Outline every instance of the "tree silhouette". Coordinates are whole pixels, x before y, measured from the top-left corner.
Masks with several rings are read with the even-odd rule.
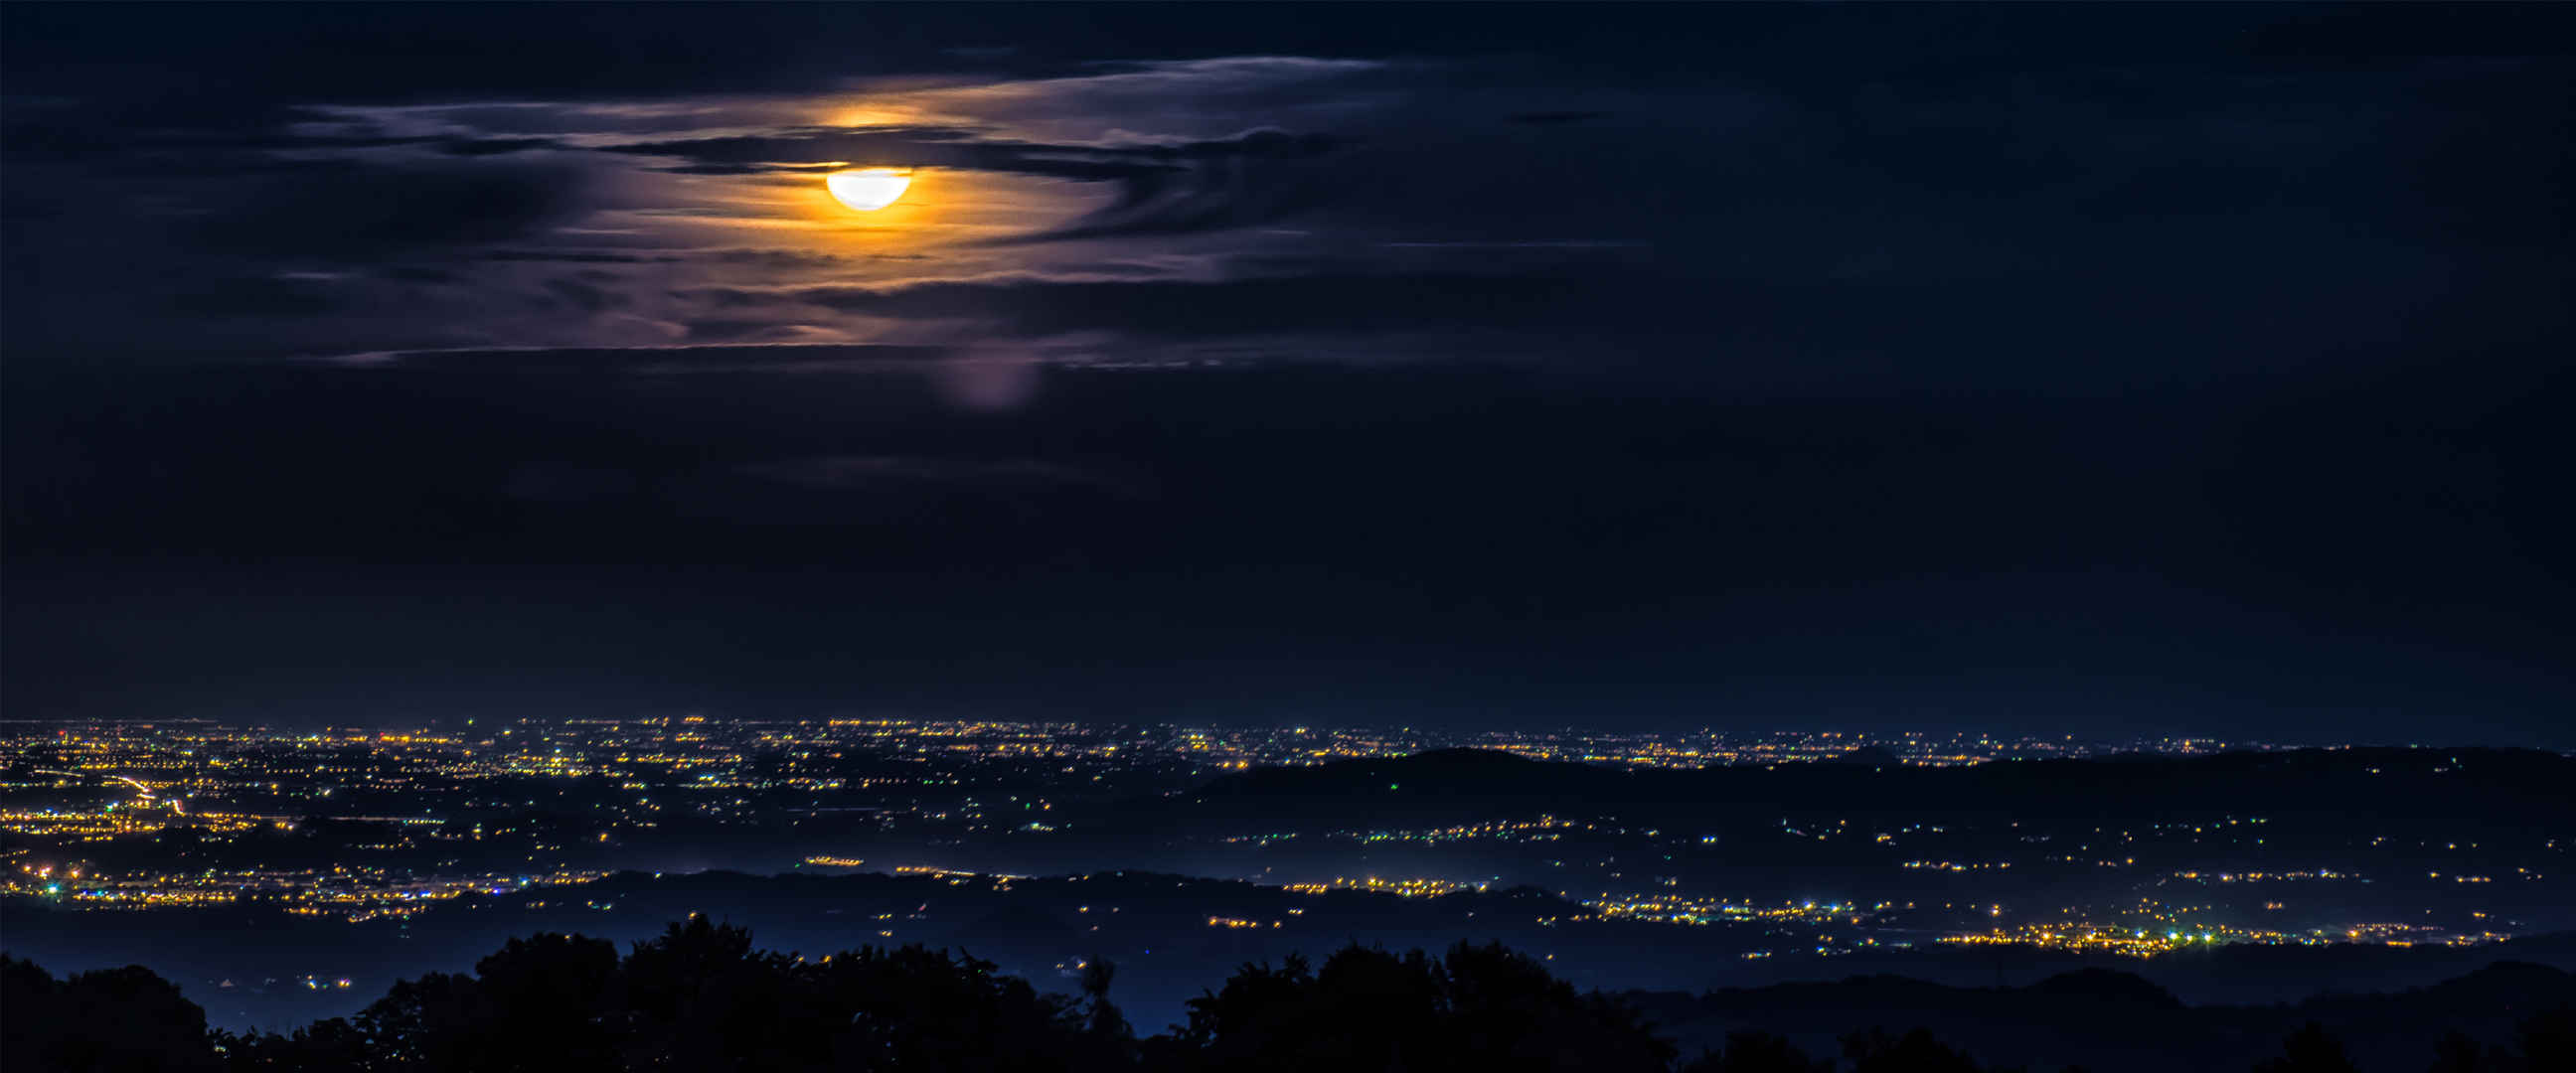
[[[224,1061],[226,1069],[236,1071],[346,1071],[388,1066],[375,1042],[345,1018],[332,1018],[298,1029],[289,1034],[239,1034],[217,1031],[210,1040],[213,1048]]]
[[[413,981],[401,981],[357,1016],[353,1031],[395,1068],[464,1069],[503,1071],[562,1070],[576,1072],[616,1068],[615,1025],[610,1015],[619,967],[614,947],[605,941],[541,933],[524,940],[514,939],[476,964],[474,976],[432,973]],[[321,1035],[310,1047],[341,1046],[340,1035]],[[287,1053],[276,1044],[262,1041],[261,1046]]]
[[[998,975],[992,963],[919,947],[861,948],[814,960],[755,949],[748,931],[698,916],[634,946],[622,960],[607,941],[556,934],[514,940],[477,964],[473,976],[435,973],[397,984],[352,1020],[323,1021],[292,1035],[212,1036],[227,1067],[236,1070],[586,1071],[661,1068],[700,1070],[979,1070],[1048,1073],[1132,1067],[1131,1037],[1113,1008],[1091,1010],[1095,1023],[1115,1025],[1113,1046],[1101,1046],[1067,998],[1040,995],[1024,981]]]
[[[2481,1047],[2476,1040],[2462,1032],[2453,1029],[2435,1043],[2435,1059],[2429,1073],[2505,1073],[2521,1068],[2514,1056],[2504,1048],[2497,1046]]]
[[[1756,1031],[1740,1030],[1728,1033],[1723,1049],[1709,1051],[1682,1067],[1680,1073],[1831,1073],[1833,1062],[1813,1059],[1783,1037]]]
[[[59,980],[32,962],[0,954],[0,1068],[11,1070],[57,1070],[74,1073],[149,1073],[216,1069],[202,1008],[184,998],[177,987],[141,966],[84,972]]]
[[[635,944],[624,964],[627,1024],[623,1043],[630,1059],[653,1055],[687,1068],[707,1070],[804,1068],[824,1061],[829,1056],[827,1038],[817,1029],[830,1014],[815,994],[795,986],[795,962],[790,955],[755,950],[748,929],[715,923],[702,914],[673,924],[661,936]]]
[[[1086,1005],[1085,1019],[1087,1036],[1096,1053],[1090,1057],[1090,1065],[1112,1065],[1131,1060],[1137,1052],[1133,1030],[1122,1013],[1107,997],[1115,975],[1115,965],[1104,958],[1093,956],[1084,963],[1081,986]]]
[[[1979,1067],[1968,1055],[1939,1042],[1928,1029],[1917,1027],[1900,1037],[1891,1035],[1885,1028],[1873,1028],[1845,1036],[1842,1040],[1844,1055],[1853,1061],[1853,1073],[1978,1073]]]
[[[867,948],[835,955],[818,968],[809,962],[808,975],[837,1025],[828,1040],[837,1068],[904,1070],[970,1069],[1015,1070],[1073,1069],[1090,1052],[1082,1020],[1068,999],[1040,994],[1024,980],[997,975],[991,962],[909,946],[890,950]]]
[[[2256,1073],[2357,1073],[2342,1044],[2326,1032],[2318,1022],[2310,1021],[2286,1038],[2283,1057],[2266,1060],[2255,1067]]]
[[[2576,1069],[2576,1007],[2558,1006],[2530,1017],[2521,1024],[2519,1030],[2524,1068],[2531,1071]]]
[[[1184,1069],[1238,1071],[1304,1070],[1325,1067],[1375,1071],[1461,1069],[1516,1071],[1666,1069],[1674,1051],[1652,1035],[1632,1010],[1601,997],[1578,995],[1570,984],[1553,979],[1539,963],[1494,944],[1458,944],[1437,960],[1416,949],[1400,956],[1378,948],[1345,947],[1314,972],[1303,959],[1291,957],[1280,967],[1245,965],[1218,990],[1191,1001],[1175,1065]]]

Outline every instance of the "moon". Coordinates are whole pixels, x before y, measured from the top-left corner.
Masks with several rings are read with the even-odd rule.
[[[892,204],[906,192],[913,178],[908,171],[882,167],[874,167],[833,172],[825,177],[827,189],[833,198],[849,208],[860,211],[874,211]]]

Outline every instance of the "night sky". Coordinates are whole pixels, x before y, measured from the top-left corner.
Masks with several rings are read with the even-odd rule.
[[[0,15],[0,369],[5,369],[5,716],[186,716],[356,724],[484,715],[840,712],[1528,726],[1926,728],[2576,746],[2576,514],[2569,505],[2576,13],[2521,6],[926,7],[9,6]],[[915,169],[905,197],[875,213],[842,208],[821,175],[851,165]]]

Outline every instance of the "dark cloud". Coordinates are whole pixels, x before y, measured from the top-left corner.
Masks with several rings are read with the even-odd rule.
[[[437,284],[454,284],[463,282],[468,278],[456,272],[434,267],[415,265],[394,265],[378,269],[376,274],[385,279],[410,283]]]
[[[1141,491],[1136,477],[1101,468],[1036,458],[979,459],[908,456],[827,456],[749,463],[731,471],[754,480],[805,488],[865,492],[929,485],[978,488],[1006,492],[1035,489],[1075,488],[1128,495]]]
[[[170,309],[185,314],[214,318],[293,316],[321,314],[344,308],[347,303],[332,282],[323,280],[266,277],[188,280],[165,296]]]
[[[664,157],[687,161],[673,169],[684,173],[738,175],[771,172],[809,173],[832,161],[865,166],[946,167],[1027,174],[1087,181],[1113,180],[1174,166],[1129,154],[1079,147],[980,139],[974,129],[953,127],[899,126],[848,128],[794,128],[759,134],[639,142],[600,147],[603,152]]]
[[[1651,309],[1662,296],[1632,290],[1639,281],[1527,276],[1319,274],[1219,281],[1054,279],[1039,277],[921,283],[890,287],[826,286],[776,290],[712,287],[686,292],[721,309],[792,305],[914,320],[960,320],[988,325],[1020,336],[1107,329],[1139,337],[1204,337],[1307,332],[1329,336],[1421,329],[1489,328],[1507,330],[1605,314],[1612,303]]]
[[[329,359],[326,364],[358,369],[394,369],[503,375],[579,373],[593,375],[888,368],[938,361],[954,352],[942,347],[832,344],[772,345],[763,344],[614,348],[521,348],[383,352]]]
[[[779,248],[775,249],[728,249],[698,252],[694,256],[714,263],[783,270],[828,268],[858,261],[899,261],[928,259],[926,254],[884,253],[853,255],[808,250]]]
[[[1124,178],[1118,202],[1062,227],[1017,240],[1035,242],[1136,235],[1179,234],[1236,228],[1281,220],[1318,207],[1355,180],[1338,172],[1329,157],[1349,143],[1329,136],[1264,130],[1225,140],[1193,143],[1150,151],[1154,158],[1193,161],[1192,168],[1142,171]]]
[[[581,211],[584,174],[567,168],[539,166],[459,165],[445,168],[351,165],[325,179],[288,184],[261,184],[223,194],[185,230],[198,244],[230,253],[267,256],[373,257],[426,248],[461,247],[515,240]]]
[[[677,261],[677,257],[669,255],[654,255],[590,251],[554,250],[494,250],[477,253],[476,259],[492,261],[511,262],[590,264],[638,264]]]
[[[586,313],[599,313],[632,305],[632,297],[622,292],[603,285],[598,281],[569,277],[558,277],[546,281],[541,285],[548,294]]]
[[[191,106],[158,101],[138,102],[73,100],[12,111],[0,124],[0,145],[20,164],[80,163],[113,173],[140,175],[220,175],[340,164],[346,161],[288,155],[397,149],[413,149],[456,157],[484,157],[563,147],[557,139],[532,137],[486,137],[458,134],[393,134],[371,123],[294,106],[269,103],[231,112],[206,113]]]
[[[439,151],[450,155],[475,157],[502,155],[533,150],[563,148],[563,143],[556,139],[544,138],[460,138],[438,142]]]
[[[692,343],[719,343],[753,341],[778,338],[794,332],[795,326],[768,320],[723,318],[697,318],[686,321],[687,338]]]
[[[716,176],[746,176],[780,174],[822,174],[843,169],[843,165],[833,164],[800,165],[784,164],[743,164],[712,163],[682,165],[653,169],[659,171],[674,174]]]
[[[1558,263],[1511,263],[1489,249],[1425,250],[1448,262],[1373,272],[1354,260],[1297,262],[1300,272],[1210,280],[1016,276],[889,286],[701,287],[678,292],[713,316],[738,317],[750,309],[790,318],[835,313],[959,325],[960,333],[1039,337],[1108,332],[1125,342],[1271,339],[1291,354],[1330,356],[1356,346],[1370,354],[1523,360],[1732,385],[1749,390],[1866,395],[1945,390],[2101,391],[2227,376],[2275,376],[2346,363],[2370,366],[2411,360],[2388,334],[2431,315],[2402,305],[2402,286],[2386,286],[2380,306],[2351,308],[2352,282],[2341,276],[2273,278],[2262,263],[2209,273],[2179,291],[2132,289],[2081,278],[2037,292],[2000,288],[1979,277],[1934,284],[1909,275],[1815,272],[1787,280],[1746,273],[1684,274],[1667,260],[1619,251],[1533,251]],[[2454,313],[2456,339],[2509,340],[2492,318],[2464,308]],[[2535,294],[2490,296],[2499,315],[2525,308]],[[2227,334],[2238,345],[2213,351],[2196,342]],[[1371,341],[1404,340],[1380,352]]]

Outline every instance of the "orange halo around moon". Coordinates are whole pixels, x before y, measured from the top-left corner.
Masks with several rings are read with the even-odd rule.
[[[872,167],[831,172],[825,178],[827,190],[833,198],[853,210],[870,211],[881,209],[895,202],[905,193],[912,181],[909,170],[880,167]]]

